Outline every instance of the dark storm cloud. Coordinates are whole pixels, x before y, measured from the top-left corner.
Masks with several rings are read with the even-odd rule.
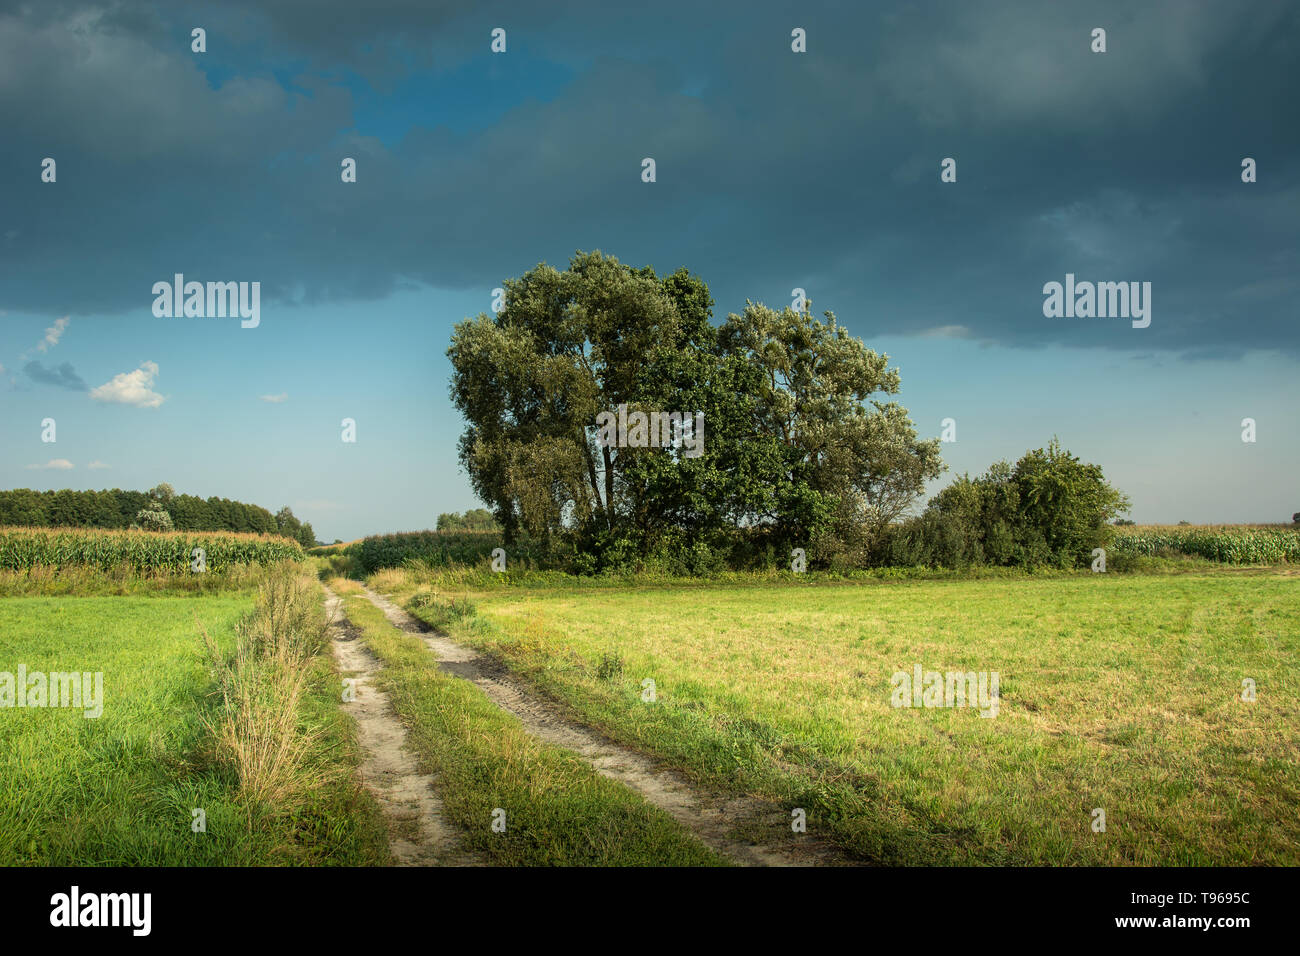
[[[29,378],[38,383],[51,385],[74,391],[88,391],[88,386],[82,378],[76,373],[74,368],[69,362],[65,362],[56,367],[45,367],[39,362],[34,360],[28,362],[24,367],[24,372]]]
[[[740,309],[746,296],[782,305],[797,284],[859,334],[947,334],[1012,345],[1087,344],[1229,356],[1257,347],[1300,353],[1300,165],[1293,105],[1300,88],[1293,62],[1300,21],[1296,7],[1264,4],[939,5],[805,9],[660,4],[628,14],[600,5],[490,7],[429,3],[282,3],[242,7],[61,6],[0,18],[0,113],[12,118],[0,167],[8,195],[0,211],[0,291],[7,307],[59,313],[149,307],[151,284],[178,271],[200,280],[260,279],[267,300],[377,299],[409,281],[486,289],[544,259],[561,263],[575,248],[601,248],[633,263],[691,267],[711,284],[721,312]],[[1045,320],[1041,287],[1069,272],[1081,279],[1152,281],[1153,323],[1140,333],[1102,320]],[[520,86],[511,109],[486,124],[473,114],[472,84],[495,83],[487,32],[497,24],[510,29],[511,53],[573,65],[576,78],[549,101]],[[442,78],[434,98],[410,104],[411,128],[389,144],[357,134],[356,82],[392,89],[400,75],[427,68]],[[189,52],[189,24],[207,24],[210,52],[200,59]],[[340,184],[340,157],[358,158],[358,183]],[[58,159],[58,184],[38,182],[41,157]],[[1259,160],[1260,182],[1240,183],[1241,157]],[[809,53],[790,53],[789,30],[807,28]],[[939,160],[957,158],[958,183],[939,183]],[[1088,51],[1093,26],[1108,29],[1108,53]],[[657,159],[658,183],[639,181],[643,156]]]

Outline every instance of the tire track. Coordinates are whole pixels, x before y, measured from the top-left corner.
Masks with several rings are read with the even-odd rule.
[[[434,778],[420,772],[414,753],[406,746],[406,728],[397,718],[386,693],[371,682],[381,665],[365,646],[343,612],[343,601],[324,585],[331,646],[342,675],[355,677],[355,700],[345,705],[356,721],[360,746],[363,756],[360,771],[364,784],[375,795],[388,824],[390,850],[397,866],[482,865],[483,861],[461,848],[455,827],[445,819],[442,802],[433,787]]]
[[[845,865],[854,863],[836,848],[809,835],[791,833],[789,812],[760,799],[703,793],[677,772],[663,767],[644,754],[617,743],[563,715],[559,708],[524,689],[499,663],[435,631],[384,596],[364,587],[364,594],[398,628],[423,640],[443,671],[470,681],[480,688],[495,705],[517,717],[531,734],[546,742],[574,752],[604,776],[628,786],[653,805],[665,811],[707,845],[743,866],[770,866]],[[780,843],[750,844],[732,835],[738,825],[755,826],[784,837]]]

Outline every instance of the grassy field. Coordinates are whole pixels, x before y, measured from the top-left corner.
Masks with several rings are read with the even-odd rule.
[[[1220,563],[1268,558],[1292,539],[1272,529],[1137,529],[1145,549],[1119,574],[890,568],[852,574],[732,573],[712,579],[574,577],[557,572],[413,565],[369,578],[420,617],[492,655],[582,721],[686,774],[707,791],[762,796],[783,809],[743,824],[759,844],[790,838],[784,811],[803,807],[810,831],[864,861],[891,864],[1300,864],[1300,577],[1286,565],[1229,568]],[[357,560],[336,554],[259,566],[237,549],[202,575],[183,564],[182,541],[141,548],[135,563],[119,559],[137,537],[44,538],[23,532],[5,539],[16,562],[0,578],[0,865],[362,865],[388,862],[390,823],[358,778],[361,755],[327,642],[319,589],[306,571],[359,573]],[[444,673],[422,642],[390,625],[350,580],[333,584],[382,668],[378,675],[424,772],[434,775],[444,811],[469,853],[496,865],[706,865],[727,862],[634,791],[597,774],[581,757],[536,738],[471,683]],[[998,675],[997,713],[988,718],[969,706],[898,706],[897,677],[917,670]],[[83,708],[14,707],[5,701],[6,675],[77,671],[103,674],[103,715],[87,720]],[[490,829],[494,809],[507,810],[506,833]],[[193,809],[205,811],[206,832],[192,830]]]
[[[409,599],[412,612],[493,654],[592,724],[677,766],[707,785],[761,794],[808,811],[809,825],[864,859],[893,864],[1300,864],[1300,708],[1294,690],[1300,677],[1300,580],[1284,571],[1217,571],[1161,576],[1085,575],[997,580],[903,580],[817,586],[592,588],[429,588],[427,573],[381,572],[372,583]],[[1001,709],[991,720],[970,708],[891,707],[891,675],[924,669],[999,672]],[[1257,701],[1241,701],[1244,678],[1255,681]],[[1094,809],[1105,810],[1106,831],[1093,832]],[[645,679],[655,681],[656,702],[642,700]]]
[[[0,865],[148,865],[361,864],[382,861],[386,854],[378,812],[351,776],[357,760],[348,720],[338,708],[337,678],[327,657],[314,659],[301,715],[314,739],[312,759],[321,770],[320,785],[290,811],[250,804],[230,767],[219,758],[204,718],[216,723],[220,701],[198,631],[201,623],[224,654],[233,648],[237,623],[254,605],[253,591],[202,596],[11,597],[0,600],[0,671],[16,673],[20,664],[29,672],[79,671],[103,673],[103,715],[87,720],[81,708],[0,708]],[[206,832],[193,832],[193,809],[206,811]]]
[[[474,684],[442,673],[424,643],[392,626],[353,582],[338,581],[331,586],[345,597],[348,618],[361,630],[367,645],[385,665],[378,679],[404,723],[425,770],[438,774],[445,812],[460,828],[467,847],[497,865],[718,865],[726,863],[659,810],[622,785],[606,779],[573,754],[541,742],[527,733],[516,718],[498,709]],[[506,810],[504,833],[491,830],[492,814],[498,808]]]

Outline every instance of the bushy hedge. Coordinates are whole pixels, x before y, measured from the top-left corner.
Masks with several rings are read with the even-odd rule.
[[[922,515],[887,528],[872,548],[873,564],[961,568],[980,565],[1067,568],[1087,566],[1094,548],[1105,547],[1116,532],[1110,522],[1127,507],[1127,499],[1105,481],[1100,467],[1083,462],[1053,441],[1048,447],[1029,452],[1013,466],[1006,462],[995,463],[986,474],[974,479],[964,476],[936,495]]]
[[[349,546],[345,551],[356,559],[362,571],[368,574],[384,568],[400,567],[412,559],[432,566],[467,565],[490,562],[493,549],[505,546],[500,532],[457,531],[453,532],[421,531],[369,536]],[[521,566],[536,567],[542,563],[542,548],[530,542],[522,542],[507,548],[507,567]]]
[[[997,462],[981,477],[963,476],[937,494],[923,513],[852,541],[826,533],[765,525],[695,534],[674,528],[650,538],[633,529],[587,531],[581,538],[557,541],[549,551],[540,541],[506,547],[508,569],[544,569],[579,575],[646,574],[673,577],[710,577],[729,572],[781,571],[790,569],[792,548],[805,548],[808,569],[846,573],[868,568],[986,568],[1069,569],[1089,567],[1096,547],[1118,556],[1141,557],[1171,551],[1229,563],[1268,563],[1300,560],[1300,531],[1284,527],[1156,528],[1115,527],[1116,517],[1129,509],[1127,498],[1105,480],[1101,467],[1081,461],[1053,440],[1047,447],[1027,452],[1017,463]],[[437,567],[488,565],[493,548],[505,547],[498,532],[424,532],[371,536],[347,549],[366,573],[416,560]]]

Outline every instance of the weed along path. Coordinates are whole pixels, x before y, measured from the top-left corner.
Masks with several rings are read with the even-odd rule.
[[[380,666],[343,615],[343,601],[325,586],[327,615],[330,622],[331,645],[342,676],[353,678],[355,699],[345,705],[356,721],[363,758],[360,769],[365,785],[374,793],[388,824],[390,850],[397,866],[458,865],[475,865],[484,862],[461,848],[454,828],[445,820],[442,805],[429,776],[419,771],[416,758],[406,745],[407,730],[394,713],[387,695],[372,681]]]
[[[854,862],[830,845],[802,835],[794,839],[789,827],[790,811],[759,799],[702,793],[679,774],[656,764],[653,760],[567,718],[557,706],[527,691],[497,662],[434,631],[384,596],[364,587],[363,594],[397,628],[422,640],[432,653],[442,671],[474,683],[497,707],[519,719],[526,731],[542,741],[574,753],[599,774],[628,787],[652,805],[665,812],[708,847],[741,866],[845,865]],[[732,834],[740,827],[772,834],[784,842],[755,845],[738,839]]]

